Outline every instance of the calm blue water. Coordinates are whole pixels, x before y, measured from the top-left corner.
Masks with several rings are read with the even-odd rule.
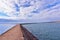
[[[24,25],[24,27],[25,27],[33,34],[40,40],[60,40],[60,23],[41,23],[39,24],[32,24]]]

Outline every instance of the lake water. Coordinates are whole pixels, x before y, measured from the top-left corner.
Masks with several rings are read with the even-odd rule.
[[[40,40],[60,40],[60,23],[42,23],[38,24],[32,24],[22,25],[26,28],[34,35]]]

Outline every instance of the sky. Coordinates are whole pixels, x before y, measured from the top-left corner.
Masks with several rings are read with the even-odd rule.
[[[60,15],[60,0],[57,1],[57,0],[0,0],[0,19],[9,19],[9,20],[21,20],[22,18],[23,20],[32,20],[33,21],[33,20],[38,20],[38,21],[40,20],[41,23],[41,20],[45,19],[47,22],[48,20],[52,21],[52,20],[60,20],[60,18],[59,18],[60,16],[59,15]],[[59,18],[59,19],[58,18]]]
[[[60,20],[60,0],[0,0],[0,23],[14,23],[12,22],[17,23],[34,23],[47,22],[57,21]],[[1,34],[12,28],[12,27],[16,25],[14,24],[0,24],[0,34]]]

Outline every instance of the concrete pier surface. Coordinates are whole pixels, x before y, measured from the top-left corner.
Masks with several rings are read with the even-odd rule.
[[[1,35],[0,36],[0,40],[24,40],[24,39],[21,29],[19,24],[17,25],[11,29],[9,30],[5,33]]]
[[[36,37],[25,28],[21,25],[19,24],[17,25],[3,34],[1,35],[0,36],[0,40],[38,40]]]

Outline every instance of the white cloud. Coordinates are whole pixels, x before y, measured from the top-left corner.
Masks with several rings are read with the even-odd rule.
[[[6,14],[11,17],[0,17],[0,18],[6,18],[6,19],[18,19],[19,20],[19,19],[29,19],[29,17],[28,16],[29,14],[31,15],[32,14],[33,16],[31,17],[31,19],[46,19],[46,18],[55,18],[55,17],[60,17],[59,15],[60,15],[60,9],[59,8],[60,7],[60,4],[57,5],[51,8],[43,9],[45,7],[44,5],[45,5],[46,2],[45,0],[39,1],[36,0],[38,2],[33,3],[33,1],[30,3],[32,6],[29,7],[21,7],[19,8],[21,10],[18,12],[19,13],[19,16],[13,15],[16,14],[17,12],[16,13],[15,6],[14,6],[14,3],[17,3],[18,4],[18,0],[0,0],[0,4],[1,6],[0,6],[0,10],[4,11]],[[40,11],[40,12],[35,14],[35,13],[31,13],[32,11],[36,9],[39,9]],[[23,5],[23,4],[26,0],[23,0],[22,1],[20,0],[21,3],[20,3],[20,5]],[[52,2],[52,3],[50,2],[48,4],[50,4],[51,3],[51,4],[54,3],[55,1],[53,0],[54,2]],[[27,0],[28,1],[28,0]],[[31,0],[30,0],[31,1]],[[48,1],[48,0],[47,0]],[[33,5],[32,4],[33,4]],[[57,8],[58,8],[58,9]],[[50,10],[50,11],[49,10]]]

